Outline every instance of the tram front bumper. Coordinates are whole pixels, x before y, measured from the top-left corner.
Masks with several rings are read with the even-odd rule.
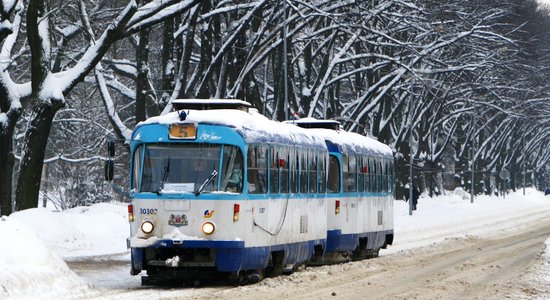
[[[245,248],[245,241],[187,240],[171,240],[159,239],[144,246],[144,243],[133,238],[127,240],[127,243],[131,251],[132,274],[136,275],[142,270],[146,270],[150,268],[178,268],[182,269],[189,268],[212,268],[219,272],[233,272],[241,270],[245,267],[249,267],[249,254],[253,248]]]

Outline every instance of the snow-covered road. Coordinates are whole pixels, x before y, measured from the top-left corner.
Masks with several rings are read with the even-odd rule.
[[[140,278],[129,276],[129,257],[124,244],[127,231],[126,210],[123,204],[104,204],[57,213],[53,213],[46,209],[37,209],[16,213],[0,222],[0,234],[6,247],[0,247],[0,268],[8,271],[0,274],[0,298],[11,297],[16,298],[82,298],[122,299],[146,297],[152,299],[179,297],[204,298],[281,298],[288,292],[307,298],[332,297],[333,292],[337,295],[354,297],[352,286],[365,288],[362,292],[382,296],[380,288],[390,282],[413,282],[418,279],[399,279],[399,269],[412,276],[425,276],[417,289],[402,284],[403,289],[397,288],[385,296],[396,298],[414,297],[423,299],[462,295],[471,297],[493,295],[544,299],[550,296],[550,291],[544,288],[550,283],[550,255],[544,249],[550,234],[546,228],[550,228],[550,198],[530,189],[525,197],[520,192],[509,195],[505,199],[485,196],[476,197],[474,204],[470,203],[468,195],[459,191],[435,198],[422,197],[413,216],[409,216],[406,202],[395,201],[395,244],[382,252],[379,259],[328,266],[308,267],[291,275],[267,279],[259,284],[241,287],[233,287],[220,285],[197,288],[185,287],[175,289],[140,287]],[[489,286],[499,290],[500,294],[482,292],[465,295],[458,292],[473,286],[466,278],[496,278],[500,271],[516,276],[488,282]],[[40,267],[35,270],[45,270],[49,263],[35,261],[27,257],[48,257],[61,256],[75,273],[71,272],[61,260],[48,259],[51,265],[48,272],[33,272],[31,268],[17,268],[21,261]],[[29,240],[32,234],[33,245],[43,243],[43,248],[23,249],[21,239]],[[497,257],[514,257],[518,259],[497,261]],[[57,277],[55,281],[40,282],[46,277]],[[489,255],[479,255],[485,252],[476,249],[492,249]],[[522,282],[522,286],[515,286],[505,282]],[[448,282],[443,285],[433,283],[437,281]],[[8,234],[16,230],[19,234]],[[18,257],[23,252],[26,256]]]

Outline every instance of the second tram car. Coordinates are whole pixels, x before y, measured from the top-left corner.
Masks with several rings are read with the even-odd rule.
[[[393,243],[393,156],[389,147],[369,138],[341,130],[337,122],[309,119],[288,123],[275,122],[261,115],[246,102],[238,100],[174,100],[174,112],[141,122],[133,132],[130,145],[131,157],[130,194],[132,201],[128,209],[131,235],[127,242],[131,252],[131,275],[147,271],[141,283],[147,284],[192,280],[221,275],[254,282],[266,275],[277,275],[312,260],[321,260],[333,253],[351,254],[354,260],[377,256],[379,249]]]

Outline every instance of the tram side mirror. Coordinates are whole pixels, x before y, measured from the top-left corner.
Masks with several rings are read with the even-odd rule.
[[[110,157],[114,157],[115,155],[115,143],[113,141],[109,141],[107,142],[108,156]]]
[[[105,180],[109,182],[113,181],[114,173],[114,163],[112,159],[115,155],[115,145],[114,141],[108,141],[107,144],[107,150],[109,159],[105,162],[104,170],[105,176]]]
[[[105,161],[104,171],[105,173],[105,180],[109,182],[110,182],[113,180],[114,174],[114,162],[111,160],[107,160],[109,161]]]

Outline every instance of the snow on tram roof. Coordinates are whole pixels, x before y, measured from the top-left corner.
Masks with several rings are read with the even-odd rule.
[[[390,147],[374,139],[355,133],[338,130],[334,130],[334,124],[340,124],[336,120],[321,120],[313,118],[308,118],[292,121],[279,122],[271,120],[262,115],[247,102],[235,99],[177,99],[172,102],[176,109],[183,109],[187,115],[184,123],[197,123],[226,126],[235,128],[245,139],[249,143],[259,143],[272,142],[286,144],[298,143],[309,147],[322,148],[326,149],[325,140],[340,145],[345,152],[349,151],[374,155],[389,156],[394,155]],[[164,115],[150,118],[138,124],[136,128],[142,125],[151,124],[164,124],[181,123],[179,111],[174,111]],[[295,126],[300,123],[313,124],[307,129]],[[325,126],[318,128],[314,123],[329,125],[330,129]]]
[[[185,110],[189,109],[198,110],[223,109],[235,109],[242,110],[247,112],[253,106],[248,102],[236,99],[174,99],[171,103],[175,111],[176,110]]]
[[[362,153],[372,155],[389,156],[393,157],[393,153],[391,149],[388,145],[382,143],[374,139],[357,133],[352,132],[348,132],[344,130],[337,130],[339,131],[324,129],[312,129],[318,131],[328,140],[343,147],[345,151],[352,151],[358,153]]]
[[[184,110],[187,114],[184,123],[191,123],[217,125],[222,125],[235,128],[244,138],[249,143],[259,143],[272,142],[284,144],[291,144],[298,143],[308,147],[321,148],[326,149],[326,144],[323,138],[305,129],[296,126],[275,121],[269,119],[259,113],[254,109],[250,109],[249,112],[233,109],[196,110],[190,109]],[[140,126],[150,124],[162,124],[183,123],[180,119],[178,110],[161,116],[152,117],[138,124],[136,129]]]
[[[342,147],[345,152],[352,151],[350,152],[363,153],[373,155],[392,156],[393,153],[390,147],[374,139],[358,134],[359,133],[348,132],[342,129],[334,129],[340,127],[340,122],[333,120],[322,120],[309,117],[293,121],[285,121],[285,123],[297,125],[306,128],[310,128],[309,130],[329,141]]]

